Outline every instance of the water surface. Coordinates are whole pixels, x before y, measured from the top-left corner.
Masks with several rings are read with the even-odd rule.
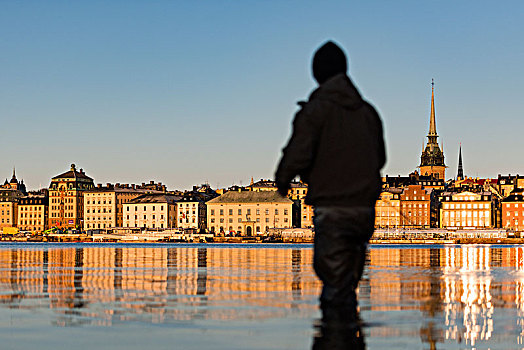
[[[110,349],[307,349],[311,346],[320,314],[316,301],[321,287],[312,270],[312,245],[110,244],[14,244],[0,244],[0,329],[1,349],[54,349],[87,348]],[[524,340],[524,248],[520,246],[415,246],[375,245],[370,247],[367,267],[359,289],[360,316],[364,324],[362,331],[368,349],[487,349],[520,349]]]

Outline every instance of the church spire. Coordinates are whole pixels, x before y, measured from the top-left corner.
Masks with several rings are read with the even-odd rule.
[[[428,136],[437,136],[436,127],[435,114],[434,95],[434,81],[433,78],[431,83],[432,87],[431,106],[430,119],[430,123],[429,132]]]
[[[15,167],[13,167],[13,173],[11,181],[11,183],[15,183],[17,182],[16,175]]]
[[[430,175],[439,179],[445,179],[445,172],[444,155],[437,141],[436,120],[434,98],[434,80],[432,79],[431,111],[430,112],[430,123],[429,132],[427,136],[428,140],[426,146],[421,155],[420,172],[421,175]]]
[[[459,150],[459,156],[458,167],[457,180],[461,180],[464,179],[463,167],[462,160],[461,148],[461,144],[460,143]]]

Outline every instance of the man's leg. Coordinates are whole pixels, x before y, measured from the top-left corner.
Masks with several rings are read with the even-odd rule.
[[[337,317],[337,315],[346,317],[356,313],[357,302],[355,290],[362,275],[365,263],[367,243],[373,231],[374,210],[369,208],[354,208],[322,207],[315,209],[315,233],[314,266],[316,273],[323,283],[323,288],[320,300],[324,318]]]

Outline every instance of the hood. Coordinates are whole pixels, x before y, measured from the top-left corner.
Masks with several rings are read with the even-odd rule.
[[[364,103],[360,94],[354,85],[346,74],[337,74],[318,87],[310,96],[309,101],[316,100],[327,100],[349,109],[357,109],[361,107],[363,103]]]
[[[328,41],[317,50],[314,55],[312,65],[313,76],[319,84],[322,84],[332,77],[338,74],[347,72],[347,60],[345,55],[341,48],[332,41]]]

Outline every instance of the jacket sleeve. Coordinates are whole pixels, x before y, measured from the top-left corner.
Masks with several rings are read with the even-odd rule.
[[[283,150],[281,159],[277,168],[275,176],[275,180],[279,191],[284,197],[287,193],[291,181],[299,174],[303,180],[307,182],[307,178],[314,161],[318,139],[320,136],[320,118],[315,118],[314,107],[307,103],[296,115],[293,122],[293,129],[292,134],[287,144]]]

